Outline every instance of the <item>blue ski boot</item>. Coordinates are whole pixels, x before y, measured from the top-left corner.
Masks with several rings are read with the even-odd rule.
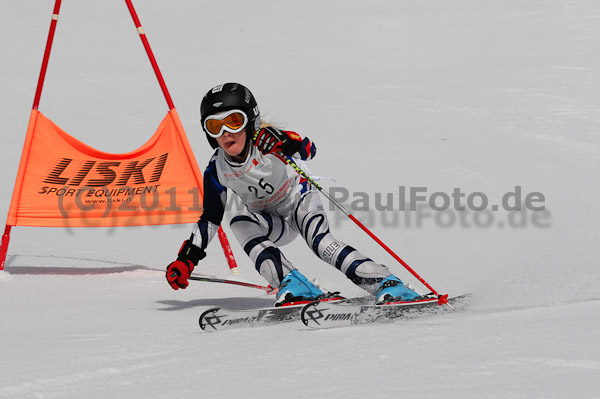
[[[299,301],[309,301],[318,299],[324,297],[324,293],[297,270],[292,270],[285,276],[280,285],[277,295],[275,306],[283,306],[288,303]]]
[[[375,293],[375,303],[380,304],[393,301],[414,301],[420,299],[421,295],[406,286],[400,279],[393,275],[390,275],[383,280]]]

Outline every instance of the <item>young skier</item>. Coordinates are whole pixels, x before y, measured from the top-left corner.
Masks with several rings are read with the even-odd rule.
[[[318,257],[341,271],[354,283],[374,295],[376,303],[398,300],[410,301],[420,298],[419,294],[407,287],[383,265],[376,263],[350,246],[335,239],[330,232],[327,218],[317,190],[277,157],[278,153],[303,161],[313,159],[317,149],[310,140],[290,131],[283,131],[271,126],[262,126],[257,102],[251,92],[243,85],[236,83],[225,83],[210,90],[203,98],[200,109],[202,125],[209,143],[216,150],[204,173],[204,210],[189,239],[184,242],[175,261],[167,266],[166,279],[174,289],[186,288],[191,273],[200,260],[205,257],[205,250],[221,224],[225,209],[227,190],[231,190],[241,198],[247,210],[237,213],[231,220],[231,229],[260,274],[274,287],[278,289],[275,306],[280,306],[290,302],[324,298],[328,296],[304,276],[285,257],[278,247],[290,243],[299,233]]]

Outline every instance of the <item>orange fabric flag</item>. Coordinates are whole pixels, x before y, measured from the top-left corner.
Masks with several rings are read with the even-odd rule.
[[[99,151],[79,141],[65,132],[34,108],[31,114],[25,143],[6,225],[17,226],[69,227],[101,227],[170,224],[195,222],[202,213],[202,176],[188,142],[176,110],[170,110],[150,140],[137,150],[124,154],[112,154]]]

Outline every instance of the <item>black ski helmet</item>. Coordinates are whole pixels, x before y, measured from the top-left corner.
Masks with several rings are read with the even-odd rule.
[[[237,83],[226,83],[217,86],[208,91],[201,102],[200,111],[203,130],[205,120],[208,116],[233,109],[238,109],[246,113],[248,120],[246,127],[247,140],[250,140],[256,130],[260,129],[260,112],[256,101],[250,90],[241,84]],[[218,147],[216,139],[212,137],[205,131],[207,139],[213,149]]]

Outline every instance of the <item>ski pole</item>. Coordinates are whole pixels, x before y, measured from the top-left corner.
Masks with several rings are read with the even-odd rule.
[[[347,216],[382,247],[407,270],[433,293],[438,299],[438,305],[446,304],[452,308],[452,307],[448,302],[448,294],[441,295],[419,275],[403,260],[382,241],[356,218],[339,202],[326,191],[311,177],[294,162],[290,157],[286,157],[278,151],[275,155],[283,162],[291,166],[299,175],[307,180],[316,188],[333,204],[343,213]]]
[[[264,290],[269,294],[273,293],[277,290],[270,286],[264,286],[243,282],[232,280],[221,279],[203,276],[190,276],[188,280],[192,280],[206,282],[220,283],[236,285],[252,288]]]

